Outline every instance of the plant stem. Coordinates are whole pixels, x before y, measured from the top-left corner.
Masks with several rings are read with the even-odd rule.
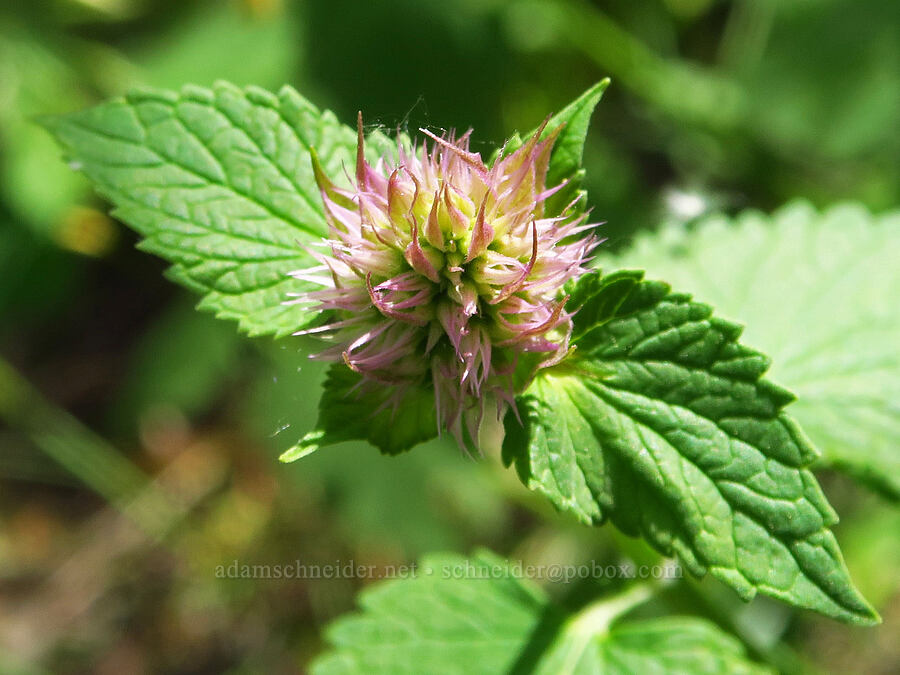
[[[565,661],[560,668],[561,675],[575,672],[578,663],[591,641],[608,633],[611,624],[620,616],[653,597],[656,584],[649,582],[643,582],[632,586],[620,594],[610,597],[603,597],[587,605],[567,622],[563,629],[566,639],[569,643]]]

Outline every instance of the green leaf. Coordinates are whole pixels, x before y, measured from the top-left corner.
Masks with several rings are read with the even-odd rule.
[[[411,386],[402,392],[393,387],[372,387],[362,381],[362,377],[348,368],[344,363],[330,366],[319,408],[319,416],[315,429],[304,436],[296,445],[281,456],[282,462],[293,462],[314,452],[320,447],[349,440],[367,440],[386,454],[398,454],[437,436],[436,408],[432,388]]]
[[[471,560],[452,554],[426,556],[416,568],[417,578],[389,581],[365,590],[358,599],[363,613],[340,618],[329,627],[326,637],[336,650],[316,662],[310,671],[315,675],[395,673],[503,673],[515,664],[518,652],[526,645],[530,633],[538,627],[547,603],[542,594],[530,585],[507,576],[477,579],[475,573],[490,574],[492,567],[503,561],[487,554]],[[464,575],[470,570],[469,578],[444,578]]]
[[[160,90],[141,91],[85,111],[48,119],[43,122],[62,144],[71,163],[91,179],[100,193],[115,205],[114,214],[145,237],[139,246],[172,262],[171,277],[204,295],[199,307],[214,311],[219,317],[239,320],[240,327],[252,335],[268,334],[285,335],[301,327],[314,316],[308,308],[284,302],[307,285],[288,276],[291,271],[310,266],[313,261],[302,245],[319,239],[327,230],[310,160],[310,149],[314,147],[327,173],[338,179],[352,162],[357,138],[351,129],[339,124],[330,112],[321,112],[288,86],[276,96],[255,87],[241,90],[222,82],[210,89],[186,87],[179,93]]]
[[[896,358],[900,335],[897,299],[900,295],[900,269],[895,258],[900,237],[900,211],[875,217],[859,205],[842,204],[820,213],[807,203],[795,202],[769,216],[749,211],[732,220],[719,216],[709,217],[690,229],[671,225],[658,234],[640,236],[629,250],[600,258],[604,265],[638,265],[715,305],[718,312],[747,323],[745,338],[773,356],[772,376],[796,393],[799,400],[788,409],[823,453],[823,464],[845,471],[895,502],[900,501],[900,359]]]
[[[596,106],[611,81],[607,78],[597,83],[559,112],[550,118],[540,138],[546,137],[561,125],[564,125],[552,149],[546,182],[547,186],[555,186],[565,180],[569,181],[568,185],[545,201],[546,213],[553,215],[559,214],[577,197],[581,198],[575,209],[583,212],[586,203],[585,194],[581,187],[585,172],[582,166],[583,149],[591,117]],[[517,133],[508,140],[503,149],[506,154],[513,152],[523,144],[522,136]],[[538,132],[537,127],[526,134],[523,138],[529,138]]]
[[[609,518],[628,535],[641,535],[665,555],[676,554],[694,575],[712,574],[749,600],[758,591],[845,621],[875,623],[878,617],[853,586],[830,528],[837,519],[812,474],[805,468],[817,455],[795,423],[781,411],[793,395],[761,378],[768,365],[767,357],[737,343],[741,327],[713,316],[710,308],[658,282],[641,281],[639,273],[625,272],[602,279],[596,272],[580,281],[592,294],[573,293],[591,321],[575,320],[576,358],[543,373],[519,401],[525,428],[508,416],[505,462],[514,462],[522,481],[586,523],[598,523]]]
[[[583,150],[591,117],[596,106],[611,81],[607,78],[596,84],[550,119],[543,134],[549,133],[560,125],[566,124],[553,146],[546,181],[546,185],[555,186],[565,180],[569,180],[568,185],[546,201],[546,209],[549,214],[561,213],[565,207],[577,197],[581,197],[577,208],[583,210],[586,202],[585,193],[581,188],[585,172],[582,166]]]
[[[311,670],[314,675],[340,675],[394,673],[488,674],[531,671],[543,675],[602,672],[609,675],[656,672],[735,673],[768,672],[748,661],[739,642],[703,620],[682,617],[624,622],[620,618],[651,595],[647,586],[636,586],[622,594],[598,600],[572,616],[550,603],[545,594],[527,581],[515,577],[508,562],[484,551],[470,560],[454,554],[431,555],[420,562],[413,578],[384,582],[364,591],[360,597],[361,613],[340,618],[328,628],[327,638],[333,649],[315,662]]]

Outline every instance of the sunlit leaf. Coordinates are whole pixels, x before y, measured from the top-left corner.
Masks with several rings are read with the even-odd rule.
[[[638,238],[632,247],[616,256],[601,256],[601,264],[619,266],[637,265],[712,304],[720,314],[746,323],[744,339],[773,356],[772,376],[798,396],[787,412],[798,421],[824,456],[823,464],[844,470],[896,502],[900,497],[900,358],[896,357],[900,336],[900,314],[897,310],[900,293],[900,268],[895,255],[900,241],[900,212],[874,216],[858,205],[846,204],[820,212],[800,201],[767,216],[757,212],[746,212],[733,221],[715,215],[688,229],[674,226]]]
[[[741,327],[713,316],[711,308],[658,282],[642,281],[640,273],[624,272],[603,278],[597,272],[582,278],[571,297],[585,311],[575,328],[576,358],[538,376],[520,401],[525,428],[508,414],[504,458],[515,464],[522,481],[586,523],[600,523],[609,518],[625,533],[642,536],[665,555],[675,554],[694,575],[712,574],[749,600],[758,592],[853,623],[877,623],[877,616],[853,586],[830,527],[838,519],[806,466],[817,456],[798,426],[781,411],[794,397],[761,377],[768,367],[767,357],[738,343]]]

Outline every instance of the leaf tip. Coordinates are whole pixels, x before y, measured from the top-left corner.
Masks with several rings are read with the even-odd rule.
[[[322,430],[315,430],[308,433],[295,445],[280,455],[279,461],[286,464],[294,462],[303,458],[317,451],[320,447],[319,443],[324,437],[326,433]]]
[[[875,609],[868,605],[866,612],[861,612],[855,615],[857,617],[853,622],[854,624],[867,627],[881,625],[883,621],[879,613]]]

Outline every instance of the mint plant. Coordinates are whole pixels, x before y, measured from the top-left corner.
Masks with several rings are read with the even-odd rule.
[[[327,334],[335,344],[312,358],[334,361],[358,374],[361,392],[386,386],[391,393],[383,405],[395,410],[408,398],[423,399],[422,387],[429,382],[437,414],[437,431],[449,429],[462,447],[480,448],[482,428],[494,418],[498,423],[514,400],[517,370],[524,367],[533,371],[562,362],[568,352],[573,323],[559,292],[566,282],[581,275],[596,240],[585,232],[594,228],[566,207],[560,216],[544,217],[544,202],[559,189],[546,189],[545,178],[554,141],[562,125],[541,141],[542,127],[524,145],[488,166],[468,148],[468,133],[459,139],[434,137],[433,151],[400,148],[396,166],[366,164],[360,115],[355,191],[340,189],[315,166],[329,224],[330,255],[315,254],[320,266],[292,273],[295,278],[323,285],[325,289],[302,294],[295,302],[310,302],[331,321],[296,334]]]
[[[634,268],[667,266],[641,245],[624,256],[626,270],[599,246],[598,231],[581,187],[583,145],[591,115],[607,84],[604,80],[531,132],[513,135],[488,159],[468,148],[469,134],[413,139],[347,127],[287,87],[276,94],[219,83],[212,88],[140,91],[85,111],[45,120],[73,167],[82,171],[114,206],[113,214],[142,235],[141,248],[169,260],[172,279],[203,295],[198,307],[235,321],[250,336],[311,334],[328,342],[314,357],[332,361],[315,427],[281,457],[290,462],[340,440],[363,439],[393,455],[446,432],[471,454],[498,450],[526,486],[587,525],[610,523],[626,534],[641,537],[663,556],[674,556],[691,575],[715,577],[748,600],[758,593],[853,624],[876,624],[879,616],[854,587],[831,529],[838,519],[808,467],[820,456],[786,408],[795,396],[765,378],[770,358],[740,342],[742,327],[717,315],[710,306]],[[506,574],[485,582],[435,576],[390,582],[363,595],[361,615],[339,621],[329,633],[333,650],[318,663],[316,672],[502,672],[518,666],[542,672],[757,671],[740,645],[715,625],[693,618],[626,620],[628,612],[657,590],[640,584],[571,608],[555,607],[539,590]],[[726,295],[736,251],[713,250],[714,284],[687,286],[706,300]],[[702,228],[678,244],[688,258],[705,252]],[[840,431],[817,435],[839,459]],[[497,559],[483,552],[471,564],[493,566]],[[873,481],[888,493],[896,488],[891,477]]]

